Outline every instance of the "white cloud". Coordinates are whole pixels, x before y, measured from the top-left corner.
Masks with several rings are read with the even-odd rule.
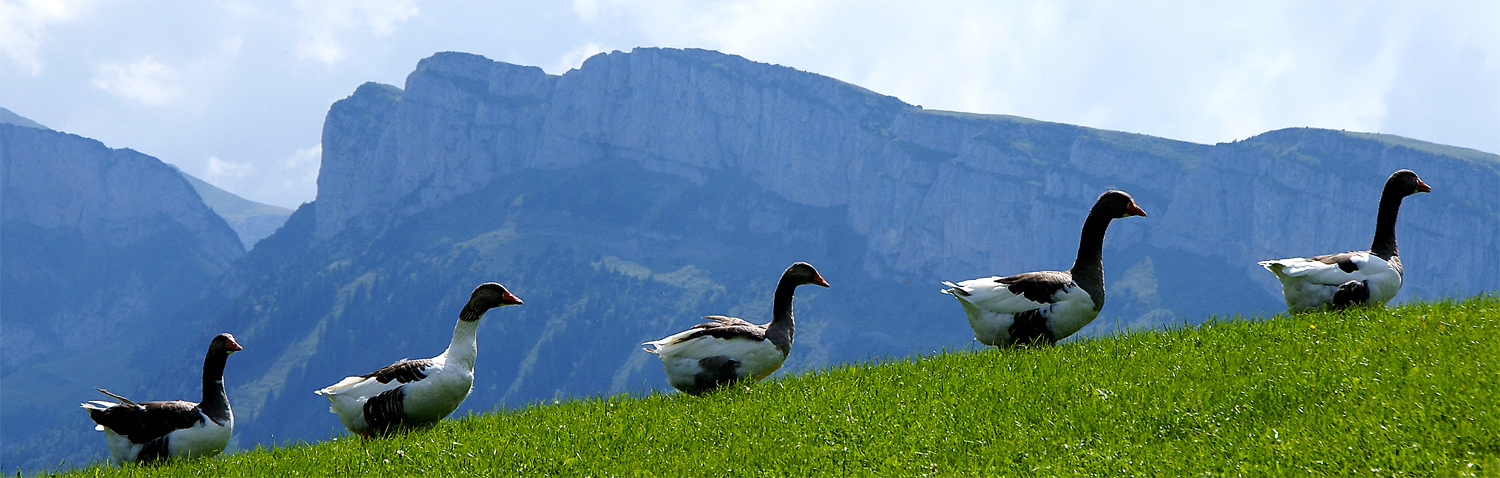
[[[283,170],[294,171],[302,171],[311,169],[315,175],[320,164],[322,151],[321,144],[303,148],[299,148],[290,156],[280,161],[279,164]]]
[[[116,62],[107,62],[98,66],[93,81],[94,85],[113,94],[151,106],[160,106],[168,104],[182,95],[182,89],[179,83],[179,74],[176,69],[157,61],[149,55],[133,63],[123,64]]]
[[[299,204],[312,201],[316,196],[316,184],[321,162],[321,144],[299,148],[290,155],[277,162],[280,170],[275,173],[274,181],[267,181],[266,190],[257,192],[258,200],[283,207],[294,208]]]
[[[228,189],[238,184],[240,180],[250,178],[256,174],[256,169],[254,164],[222,159],[216,156],[209,156],[208,161],[208,167],[203,179],[222,188]]]
[[[572,3],[572,10],[583,22],[592,22],[597,19],[600,6],[598,0],[574,0]]]
[[[298,13],[298,28],[300,36],[296,48],[298,58],[310,59],[326,64],[338,63],[346,58],[348,53],[345,43],[347,34],[367,29],[372,36],[387,36],[393,33],[397,24],[417,15],[419,11],[413,0],[298,0],[293,3]]]
[[[80,6],[79,2],[59,0],[28,0],[12,1],[0,1],[0,51],[12,62],[34,75],[39,74],[43,67],[39,54],[42,44],[50,38],[47,31],[50,26],[73,19]]]
[[[605,52],[604,48],[597,44],[591,42],[576,48],[564,54],[551,66],[550,71],[556,74],[562,74],[569,70],[580,67],[585,60],[599,53]]]
[[[224,159],[214,155],[209,156],[201,179],[249,200],[293,209],[303,203],[312,201],[316,196],[316,183],[321,161],[321,143],[309,147],[299,148],[284,157],[262,161],[249,160],[244,162]]]
[[[716,2],[669,2],[653,0],[574,0],[571,11],[583,23],[636,30],[650,45],[709,48],[827,75],[930,108],[1013,115],[1211,143],[1243,138],[1281,127],[1308,126],[1381,132],[1390,122],[1398,93],[1434,86],[1401,84],[1433,54],[1412,48],[1414,42],[1454,36],[1444,32],[1463,22],[1451,17],[1454,3],[1435,9],[1388,3],[1345,4],[1240,2],[1229,3],[1020,1],[872,2],[789,0],[735,0]],[[1440,51],[1477,50],[1470,67],[1494,71],[1498,45],[1469,36]],[[1495,18],[1494,2],[1469,9],[1464,19]],[[1441,20],[1412,23],[1412,18],[1445,15]],[[1462,31],[1492,32],[1500,29],[1470,26]],[[602,50],[635,46],[603,42]]]

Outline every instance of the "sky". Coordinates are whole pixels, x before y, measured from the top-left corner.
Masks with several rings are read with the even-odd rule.
[[[329,106],[368,80],[400,86],[419,60],[439,51],[464,51],[561,75],[593,54],[645,46],[711,49],[840,79],[930,109],[1019,116],[1209,144],[1243,139],[1274,129],[1305,126],[1375,132],[1500,153],[1500,1],[1326,2],[1229,1],[1036,1],[598,0],[504,2],[388,0],[0,0],[0,105],[51,128],[149,154],[247,199],[290,208],[315,199],[322,122]]]

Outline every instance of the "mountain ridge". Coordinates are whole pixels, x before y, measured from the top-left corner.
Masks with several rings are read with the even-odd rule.
[[[275,231],[292,211],[284,208],[251,201],[217,187],[178,168],[174,165],[168,164],[180,173],[193,187],[205,204],[226,220],[239,236],[245,250],[251,249],[255,243]],[[0,124],[10,124],[18,126],[51,131],[54,130],[0,106]]]
[[[282,207],[251,201],[217,187],[203,180],[178,169],[194,188],[207,206],[223,217],[240,238],[245,250],[250,250],[262,239],[270,235],[283,224],[293,211]]]

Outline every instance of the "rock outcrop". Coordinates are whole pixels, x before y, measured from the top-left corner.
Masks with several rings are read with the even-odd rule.
[[[1434,180],[1441,193],[1411,200],[1401,236],[1422,245],[1444,235],[1443,248],[1477,271],[1500,269],[1493,223],[1500,206],[1482,196],[1496,181],[1496,155],[1390,137],[1320,130],[1283,130],[1236,143],[1209,146],[1013,117],[930,111],[833,79],[708,51],[645,48],[597,55],[563,76],[461,53],[441,53],[420,62],[404,90],[369,83],[331,109],[325,129],[325,156],[319,182],[317,237],[327,238],[355,224],[375,230],[403,217],[431,209],[490,184],[497,176],[525,169],[565,169],[606,158],[629,159],[649,169],[701,182],[714,173],[738,174],[786,200],[815,207],[847,207],[847,225],[863,236],[870,256],[864,272],[885,277],[964,277],[972,274],[1066,266],[1080,218],[1101,190],[1128,189],[1161,221],[1122,225],[1111,233],[1111,248],[1146,245],[1218,258],[1267,287],[1272,276],[1253,272],[1255,260],[1365,246],[1381,179],[1404,166]],[[1455,262],[1418,256],[1409,270],[1435,281],[1412,289],[1429,296],[1496,288],[1500,279],[1450,271]],[[1455,188],[1440,186],[1452,176]]]

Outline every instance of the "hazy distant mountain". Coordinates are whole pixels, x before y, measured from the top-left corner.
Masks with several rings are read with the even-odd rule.
[[[492,310],[480,327],[475,389],[459,413],[581,395],[643,392],[668,388],[659,363],[638,344],[681,330],[710,313],[767,321],[775,279],[792,261],[811,261],[834,286],[798,291],[796,345],[785,369],[795,371],[832,363],[906,356],[975,343],[960,306],[939,291],[939,281],[1067,267],[1072,262],[1083,217],[1097,196],[1110,187],[1128,190],[1151,216],[1117,221],[1109,228],[1104,257],[1109,300],[1099,319],[1082,333],[1197,321],[1212,313],[1275,313],[1284,309],[1275,280],[1255,260],[1368,248],[1381,184],[1396,168],[1414,168],[1435,190],[1406,200],[1398,230],[1408,282],[1400,298],[1466,295],[1500,286],[1500,156],[1395,137],[1310,129],[1280,130],[1235,143],[1204,145],[1014,117],[930,111],[830,78],[704,50],[640,49],[598,55],[562,76],[461,53],[441,53],[421,61],[403,88],[368,83],[331,107],[324,125],[318,195],[208,287],[207,297],[177,319],[236,334],[247,350],[232,357],[225,376],[237,417],[235,446],[326,438],[343,430],[315,389],[400,359],[433,356],[446,346],[459,310],[474,285],[491,280],[505,283],[526,305]],[[162,350],[183,364],[201,361],[202,347],[192,343]],[[161,380],[162,397],[180,383]],[[194,393],[191,380],[176,392]]]
[[[39,129],[49,130],[51,129],[34,121],[19,115],[5,108],[0,107],[0,124],[10,124],[25,127]]]
[[[246,251],[253,248],[256,243],[275,232],[290,216],[293,210],[248,200],[212,185],[179,169],[178,171],[186,178],[206,204],[224,219],[235,231],[241,240]]]
[[[4,210],[0,233],[0,371],[0,420],[4,421],[1,457],[6,473],[20,467],[55,466],[59,459],[104,456],[103,438],[74,406],[79,401],[98,398],[95,386],[143,399],[162,398],[141,395],[150,376],[161,373],[196,384],[196,375],[177,377],[185,365],[151,360],[159,351],[198,343],[212,325],[200,311],[195,319],[177,319],[185,307],[198,301],[206,285],[245,253],[242,244],[224,220],[208,208],[179,172],[156,159],[128,149],[111,149],[94,140],[42,128],[0,124],[0,210]]]
[[[1407,200],[1399,230],[1409,282],[1401,297],[1461,295],[1499,288],[1500,159],[1496,155],[1387,136],[1309,129],[1281,130],[1236,143],[1205,145],[1012,117],[930,111],[836,80],[706,50],[641,49],[595,56],[563,76],[461,53],[442,53],[421,61],[403,89],[370,83],[331,107],[325,125],[318,197],[238,264],[221,300],[230,307],[215,320],[257,351],[236,356],[228,378],[243,424],[239,443],[325,438],[342,430],[314,389],[401,359],[441,352],[468,290],[486,280],[501,281],[527,303],[493,311],[481,327],[477,384],[464,408],[480,410],[569,396],[643,391],[667,387],[659,364],[637,345],[696,324],[702,314],[725,313],[767,321],[773,282],[791,261],[810,260],[834,288],[800,291],[797,344],[786,369],[929,352],[973,343],[961,308],[938,290],[938,281],[1069,266],[1083,219],[1097,194],[1112,187],[1130,191],[1151,216],[1114,222],[1104,245],[1110,302],[1089,332],[1200,321],[1209,313],[1275,313],[1284,309],[1275,280],[1255,260],[1368,248],[1382,181],[1396,168],[1414,168],[1436,191]]]
[[[205,203],[227,222],[240,238],[245,249],[250,249],[260,240],[271,234],[285,222],[292,212],[291,210],[248,200],[223,190],[172,166],[187,179]],[[49,128],[4,108],[0,108],[0,124],[12,124],[25,127],[50,130]]]

